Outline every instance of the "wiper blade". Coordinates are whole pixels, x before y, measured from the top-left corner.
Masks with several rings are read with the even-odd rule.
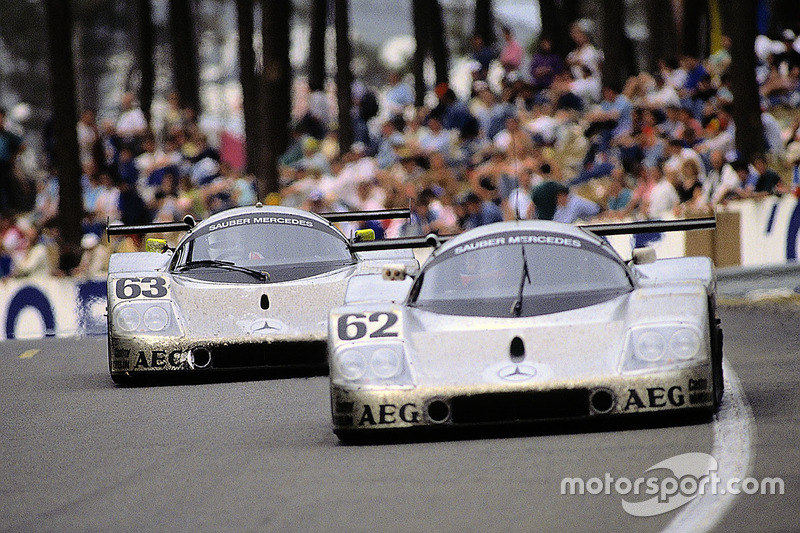
[[[523,265],[517,298],[512,305],[510,312],[515,316],[520,316],[522,308],[522,303],[524,287],[526,279],[530,285],[531,280],[526,258],[525,246],[521,245]]]
[[[261,271],[238,265],[230,261],[210,260],[199,260],[197,261],[190,261],[179,266],[176,270],[176,272],[182,272],[196,268],[211,267],[216,267],[228,270],[240,272],[250,275],[261,281],[266,281],[270,279],[269,273],[265,271]]]

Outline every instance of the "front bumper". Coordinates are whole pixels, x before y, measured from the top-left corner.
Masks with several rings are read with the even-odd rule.
[[[523,423],[562,419],[580,419],[651,412],[672,412],[680,410],[712,410],[714,406],[713,380],[710,365],[706,364],[683,369],[640,375],[629,375],[570,381],[551,380],[544,382],[507,385],[419,387],[407,389],[358,390],[331,384],[331,403],[334,431],[338,434],[431,426],[444,427],[466,427],[484,424]]]
[[[127,339],[109,337],[109,369],[112,377],[127,377],[152,373],[184,371],[188,372],[303,367],[327,367],[326,342],[324,338],[281,339],[277,340],[253,339],[242,341],[211,339],[184,340],[139,338]]]

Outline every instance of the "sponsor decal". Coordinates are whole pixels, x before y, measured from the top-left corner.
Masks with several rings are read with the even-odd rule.
[[[208,229],[209,232],[234,226],[252,224],[276,224],[291,225],[309,227],[315,226],[311,221],[299,218],[284,216],[254,216],[252,217],[234,218],[211,224]]]
[[[519,234],[506,237],[497,237],[470,242],[454,248],[454,255],[459,255],[465,252],[490,247],[506,245],[529,244],[541,244],[565,246],[580,248],[582,244],[580,240],[573,238],[559,236],[551,234]]]
[[[415,403],[407,403],[399,406],[395,404],[379,404],[376,409],[369,405],[364,405],[360,416],[357,425],[362,426],[388,425],[400,422],[411,423],[420,423],[420,412]]]
[[[508,238],[508,244],[544,244],[568,246],[578,248],[582,246],[581,241],[577,239],[548,235],[520,235],[518,236],[512,236]]]
[[[708,389],[708,382],[706,378],[701,378],[696,380],[694,379],[689,379],[688,386],[688,391],[700,391]]]
[[[183,354],[180,350],[175,350],[170,352],[162,350],[154,350],[152,351],[138,351],[134,356],[135,359],[133,369],[148,368],[156,369],[167,368],[181,368],[185,361]],[[128,366],[128,354],[126,354],[126,369]],[[115,350],[115,357],[119,350]],[[126,352],[130,352],[130,350],[123,350]]]
[[[650,387],[646,388],[644,393],[641,393],[635,389],[628,389],[628,397],[624,404],[623,410],[627,411],[633,408],[637,409],[652,408],[678,407],[683,406],[686,402],[682,387],[677,385],[668,388],[660,387]]]

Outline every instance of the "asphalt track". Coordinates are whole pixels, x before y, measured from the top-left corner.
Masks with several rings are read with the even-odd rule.
[[[116,388],[108,377],[104,338],[10,341],[0,344],[0,426],[2,430],[2,467],[0,471],[0,530],[9,532],[130,531],[501,531],[798,531],[800,502],[800,306],[791,301],[722,307],[728,387],[720,414],[713,420],[638,422],[634,425],[544,425],[513,432],[452,435],[411,442],[358,446],[340,445],[331,432],[326,378],[273,376],[264,380],[166,384],[133,388]],[[641,478],[652,465],[685,453],[707,453],[716,459],[720,476],[748,478],[782,478],[784,495],[707,495],[694,497],[675,510],[649,517],[631,516],[621,503],[636,498],[615,493],[561,495],[563,478]]]

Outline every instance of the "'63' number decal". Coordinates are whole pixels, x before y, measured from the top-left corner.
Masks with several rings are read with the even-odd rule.
[[[364,314],[356,313],[343,315],[338,318],[337,329],[339,339],[346,341],[356,340],[364,337],[375,338],[398,337],[399,332],[391,329],[397,325],[399,319],[398,315],[392,312],[376,312],[369,314]]]
[[[143,278],[121,278],[116,281],[115,290],[117,298],[122,299],[133,299],[141,296],[149,298],[158,298],[167,296],[166,279],[158,277],[145,277]]]

